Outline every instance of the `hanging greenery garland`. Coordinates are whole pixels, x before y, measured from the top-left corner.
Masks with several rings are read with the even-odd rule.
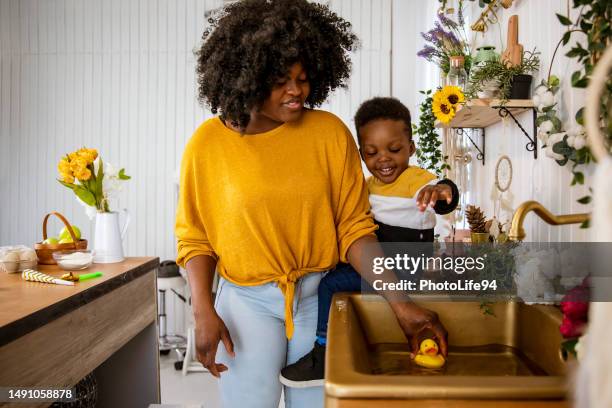
[[[432,90],[421,91],[419,92],[425,96],[425,100],[420,104],[419,109],[420,114],[418,126],[413,123],[413,134],[419,136],[418,145],[416,152],[417,160],[420,167],[431,171],[439,177],[441,177],[444,170],[451,168],[447,163],[448,156],[443,156],[441,150],[442,143],[435,125],[436,119],[432,110],[433,102]]]

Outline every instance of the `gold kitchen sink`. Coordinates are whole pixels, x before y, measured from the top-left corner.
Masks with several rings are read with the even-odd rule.
[[[386,301],[378,295],[363,294],[336,294],[332,303],[328,332],[328,348],[326,356],[325,389],[327,407],[441,407],[563,407],[568,406],[566,399],[566,363],[559,347],[562,340],[559,330],[562,315],[555,307],[511,302],[492,303],[489,308],[493,315],[483,313],[479,302],[438,301],[422,296],[412,297],[420,305],[437,312],[449,333],[449,355],[446,366],[438,370],[420,368],[410,360],[408,343]]]

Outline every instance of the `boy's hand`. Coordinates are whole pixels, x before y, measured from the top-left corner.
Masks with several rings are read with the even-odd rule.
[[[450,204],[452,201],[452,190],[450,186],[446,184],[437,184],[435,185],[428,185],[422,188],[419,193],[416,200],[419,211],[424,212],[429,205],[433,208],[438,200],[446,200],[447,204]]]

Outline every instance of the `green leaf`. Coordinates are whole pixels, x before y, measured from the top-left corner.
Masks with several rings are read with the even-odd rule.
[[[561,131],[562,125],[561,121],[560,120],[557,116],[553,116],[549,119],[552,121],[554,128],[554,132],[558,132]]]
[[[561,24],[565,26],[570,26],[573,24],[571,20],[569,18],[558,13],[556,13],[556,15]]]
[[[571,79],[572,85],[573,87],[578,88],[584,88],[588,85],[588,81],[587,77],[583,77],[581,71],[575,71],[572,75]]]
[[[571,31],[567,31],[563,36],[562,38],[562,42],[564,46],[568,43],[571,37],[572,32]]]
[[[577,339],[568,339],[570,340],[566,340],[561,343],[561,348],[567,352],[569,354],[576,356],[576,352],[575,348],[578,341]]]
[[[568,158],[573,150],[573,148],[569,147],[565,141],[564,139],[564,141],[556,143],[552,146],[552,149],[555,153],[563,155],[566,158]]]
[[[64,186],[70,189],[75,190],[73,189],[77,186],[76,185],[68,183],[65,182],[59,179],[57,179],[58,182]]]
[[[585,31],[585,32],[590,30],[593,26],[593,24],[588,22],[583,19],[581,19],[580,24],[579,23],[581,30]]]
[[[572,58],[579,57],[588,56],[589,52],[583,48],[579,46],[573,48],[565,54],[568,58]]]
[[[131,177],[125,174],[125,169],[121,168],[118,174],[118,178],[121,180],[127,180],[131,179]]]
[[[587,220],[583,222],[580,226],[581,229],[586,229],[590,228],[590,219],[587,219]]]
[[[582,185],[584,184],[584,174],[581,172],[574,172],[573,175],[574,175],[574,179],[572,181],[571,185],[579,184]]]
[[[88,205],[92,206],[96,206],[96,201],[94,195],[88,190],[84,187],[80,186],[77,186],[73,189],[75,193],[81,200],[82,201]]]
[[[584,77],[572,85],[576,88],[587,88],[588,84],[588,79],[585,77]]]
[[[575,119],[578,124],[582,126],[584,126],[584,107],[582,107],[576,112]]]
[[[576,201],[580,203],[581,204],[588,204],[592,201],[592,197],[590,196],[585,196],[581,198]]]
[[[96,207],[104,200],[103,193],[104,165],[101,157],[99,157],[99,163],[98,171],[96,179],[95,193],[96,199]]]
[[[547,115],[541,115],[536,118],[536,126],[539,127],[540,127],[542,123],[550,119],[549,118]]]

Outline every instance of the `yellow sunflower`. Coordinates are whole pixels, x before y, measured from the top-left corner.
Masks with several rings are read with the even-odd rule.
[[[445,124],[449,123],[455,115],[455,110],[453,106],[442,98],[441,95],[437,95],[442,91],[438,91],[433,97],[432,106],[432,110],[436,118],[441,122]]]
[[[459,87],[455,86],[449,86],[444,87],[440,92],[439,98],[445,103],[450,104],[456,110],[457,106],[465,101],[465,97],[463,93]]]

